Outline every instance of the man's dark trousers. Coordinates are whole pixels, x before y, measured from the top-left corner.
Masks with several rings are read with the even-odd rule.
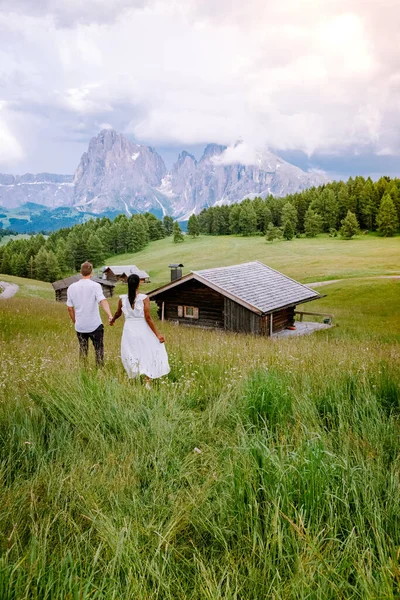
[[[97,329],[92,332],[87,333],[77,332],[78,340],[79,342],[80,358],[86,361],[88,354],[88,346],[89,338],[92,342],[95,350],[96,362],[98,366],[102,366],[104,362],[104,345],[103,341],[104,335],[104,327],[102,323]]]

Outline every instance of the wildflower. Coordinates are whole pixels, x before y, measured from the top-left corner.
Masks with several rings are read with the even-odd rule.
[[[194,449],[194,453],[200,454],[201,452],[201,450],[199,448],[195,447]]]

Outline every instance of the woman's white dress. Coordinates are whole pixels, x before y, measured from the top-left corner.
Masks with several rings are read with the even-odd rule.
[[[134,310],[130,305],[128,295],[121,295],[122,305],[122,309],[125,319],[121,344],[121,357],[123,365],[129,378],[133,378],[141,375],[145,375],[152,379],[160,377],[169,373],[170,369],[165,344],[160,342],[145,320],[144,311],[144,304],[145,294],[138,294],[135,299]]]

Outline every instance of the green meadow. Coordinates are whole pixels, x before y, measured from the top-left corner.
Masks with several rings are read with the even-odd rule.
[[[282,241],[266,242],[264,237],[216,236],[202,236],[194,239],[186,235],[184,243],[174,244],[170,238],[153,242],[141,252],[112,258],[107,263],[116,265],[135,264],[151,274],[152,286],[168,282],[169,278],[168,264],[179,262],[184,264],[183,274],[196,270],[241,263],[247,261],[258,260],[304,283],[341,278],[399,274],[400,244],[400,236],[386,239],[370,233],[351,240],[344,240],[323,235],[310,239],[304,238]]]
[[[335,327],[307,336],[288,339],[271,339],[159,324],[166,338],[172,373],[147,390],[140,383],[127,381],[119,357],[122,322],[106,330],[106,364],[103,370],[95,370],[93,354],[87,372],[79,368],[76,337],[64,305],[56,304],[50,284],[4,276],[0,280],[18,283],[20,290],[13,299],[0,301],[0,598],[6,600],[148,600],[373,599],[400,598],[400,280],[376,277],[398,274],[399,238],[360,237],[349,242],[327,238],[268,243],[260,238],[201,238],[174,245],[170,239],[153,242],[141,253],[112,259],[111,264],[136,264],[150,272],[152,281],[147,290],[169,280],[168,263],[182,261],[185,271],[258,259],[303,282],[343,279],[319,289],[327,296],[303,308],[335,314]]]

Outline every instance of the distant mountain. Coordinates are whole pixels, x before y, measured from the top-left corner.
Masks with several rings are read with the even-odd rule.
[[[27,174],[20,176],[9,175],[0,173],[0,205],[10,209],[19,207],[29,202],[40,204],[48,208],[55,208],[61,206],[73,206],[74,192],[73,176],[69,175],[61,175],[45,173],[35,174]]]
[[[100,213],[111,209],[126,213],[135,212],[144,212],[154,210],[163,213],[170,212],[169,202],[156,190],[161,184],[167,170],[161,157],[152,148],[135,144],[112,130],[105,130],[90,141],[88,152],[84,153],[82,157],[74,178],[75,189],[74,206],[80,210],[88,210]],[[163,203],[159,203],[158,196],[162,197]]]
[[[0,175],[0,206],[14,208],[30,202],[37,203],[49,208],[72,207],[79,211],[100,214],[110,211],[130,213],[150,211],[160,217],[166,214],[185,221],[192,213],[199,213],[204,207],[239,202],[247,197],[272,195],[281,196],[326,182],[322,175],[305,172],[275,155],[267,150],[257,155],[252,166],[231,162],[226,155],[226,147],[215,144],[208,144],[200,161],[186,151],[182,151],[169,173],[159,153],[152,148],[136,144],[112,130],[103,130],[90,141],[88,150],[83,155],[74,176],[45,174],[20,176]]]

